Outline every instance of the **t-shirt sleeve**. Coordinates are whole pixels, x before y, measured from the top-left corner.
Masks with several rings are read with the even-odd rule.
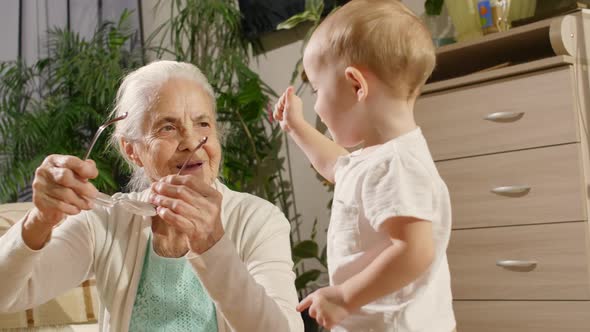
[[[369,169],[363,180],[361,188],[361,199],[365,216],[373,228],[378,231],[386,220],[395,217],[410,217],[433,222],[435,205],[435,182],[423,164],[418,160],[412,157],[402,159],[397,157],[379,163]]]

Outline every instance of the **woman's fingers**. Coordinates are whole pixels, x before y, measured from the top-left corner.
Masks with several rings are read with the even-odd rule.
[[[151,203],[161,207],[164,207],[169,209],[175,213],[185,216],[189,218],[197,218],[207,212],[201,210],[204,202],[197,202],[200,198],[191,199],[192,204],[190,204],[186,201],[182,199],[178,199],[163,195],[156,194],[151,197]],[[201,200],[205,201],[202,197]]]
[[[176,212],[188,217],[195,216],[208,216],[215,215],[220,209],[221,199],[217,200],[217,196],[218,192],[206,187],[200,189],[204,194],[198,192],[185,185],[176,185],[168,183],[158,183],[153,186],[153,193],[150,198],[150,203],[160,206],[164,206],[171,209]]]
[[[48,200],[52,204],[42,204],[45,206],[37,206],[46,209],[56,208],[69,215],[80,213],[80,210],[87,210],[92,208],[92,203],[87,199],[78,195],[74,190],[48,181],[45,177],[40,177],[35,179],[32,186],[34,191],[34,198],[39,198],[43,200],[35,203],[47,203]],[[57,203],[65,203],[63,205]],[[72,209],[73,206],[76,210]]]
[[[165,222],[187,234],[192,234],[196,231],[197,225],[189,221],[188,219],[181,215],[176,213],[170,209],[165,207],[157,207],[157,213]]]
[[[152,185],[152,191],[159,195],[179,199],[185,201],[189,204],[194,198],[198,197],[197,193],[188,186],[180,185],[176,185],[164,182],[157,182]],[[158,204],[157,201],[153,203]]]
[[[171,209],[166,207],[159,206],[157,209],[157,214],[167,223],[172,226],[176,228],[185,234],[191,239],[195,239],[199,241],[207,241],[210,237],[213,228],[207,226],[206,224],[202,223],[200,219],[192,219],[184,215],[177,213]]]
[[[63,155],[49,155],[44,161],[40,167],[36,171],[35,178],[41,177],[47,179],[48,183],[54,182],[62,186],[70,188],[75,191],[81,196],[93,198],[99,193],[94,186],[87,179],[95,178],[98,174],[94,161],[90,160],[83,161],[76,157]]]
[[[86,179],[81,178],[69,168],[64,168],[56,166],[52,166],[48,167],[39,167],[36,172],[36,177],[42,178],[46,180],[48,186],[51,186],[52,182],[57,187],[62,187],[69,188],[75,192],[79,196],[93,198],[97,196],[98,192],[96,188]]]
[[[40,193],[35,199],[35,205],[42,211],[52,210],[56,210],[55,212],[61,213],[69,215],[75,215],[81,212],[80,208],[76,206],[50,196],[44,193]]]
[[[150,196],[150,201],[157,206],[158,215],[168,223],[174,226],[187,235],[191,250],[198,253],[203,253],[216,243],[224,234],[220,216],[222,195],[210,185],[193,175],[170,175],[151,185],[153,192]]]
[[[93,204],[90,199],[79,195],[73,190],[67,187],[61,186],[56,186],[51,190],[46,192],[46,195],[56,200],[63,201],[63,202],[76,207],[81,210],[89,210],[93,208]]]
[[[74,215],[78,213],[82,210],[87,210],[92,208],[92,203],[89,199],[95,198],[98,193],[96,189],[87,179],[97,177],[98,172],[93,161],[83,161],[76,157],[61,155],[49,155],[36,170],[32,186],[33,188],[33,201],[36,206],[44,217],[43,221],[52,224],[59,222],[65,214],[70,215]]]
[[[150,194],[150,202],[154,205],[168,209],[176,214],[180,215],[194,223],[202,224],[204,228],[208,230],[213,228],[209,225],[217,219],[215,217],[221,209],[210,199],[198,194],[191,189],[185,186],[179,186],[166,183],[162,183],[155,186],[155,193]]]
[[[217,200],[221,201],[222,195],[214,188],[205,182],[199,177],[192,175],[171,175],[164,178],[158,183],[153,186],[156,192],[168,193],[174,197],[184,198],[191,197],[199,197],[197,196],[205,197],[214,201]],[[188,191],[184,191],[183,187],[189,189]]]
[[[46,160],[48,163],[56,167],[68,169],[74,172],[78,176],[83,179],[92,179],[98,176],[98,171],[95,164],[93,160],[86,160],[84,161],[74,156],[60,155],[51,155],[46,158]]]

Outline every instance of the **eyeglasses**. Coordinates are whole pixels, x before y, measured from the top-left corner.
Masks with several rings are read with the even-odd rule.
[[[152,216],[156,215],[156,209],[152,204],[130,199],[124,196],[116,198],[104,193],[100,192],[94,200],[95,204],[106,207],[113,207],[118,204],[121,204],[131,212],[138,215],[147,216]],[[93,148],[101,133],[110,125],[119,121],[124,120],[128,115],[127,111],[120,116],[106,122],[99,127],[93,138],[89,147],[84,156],[84,160],[87,160]]]
[[[109,208],[119,204],[126,208],[129,211],[137,215],[146,216],[156,216],[156,207],[149,203],[131,199],[125,196],[118,197],[114,197],[101,192],[99,192],[94,202],[99,205]],[[99,128],[95,134],[91,143],[84,157],[84,161],[87,159],[98,138],[104,129],[110,125],[126,118],[128,114],[127,111],[120,116],[104,123]],[[196,151],[202,147],[207,142],[208,137],[204,136],[200,141],[196,148],[191,152],[181,167],[177,175],[180,175],[185,168]]]

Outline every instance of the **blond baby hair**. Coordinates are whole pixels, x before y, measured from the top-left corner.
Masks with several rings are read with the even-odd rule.
[[[415,98],[435,67],[435,50],[430,33],[417,16],[398,0],[352,0],[327,17],[314,33],[312,39],[321,37],[319,60],[325,63],[335,57],[344,61],[346,65],[358,66],[369,70],[392,89],[394,95],[398,97]]]

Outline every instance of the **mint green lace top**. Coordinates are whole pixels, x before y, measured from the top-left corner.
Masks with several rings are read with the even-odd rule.
[[[172,332],[199,331],[207,332],[212,331],[218,331],[215,307],[212,301],[188,262],[184,257],[178,258],[167,258],[156,255],[149,238],[145,258],[132,313],[129,331],[168,331]]]

